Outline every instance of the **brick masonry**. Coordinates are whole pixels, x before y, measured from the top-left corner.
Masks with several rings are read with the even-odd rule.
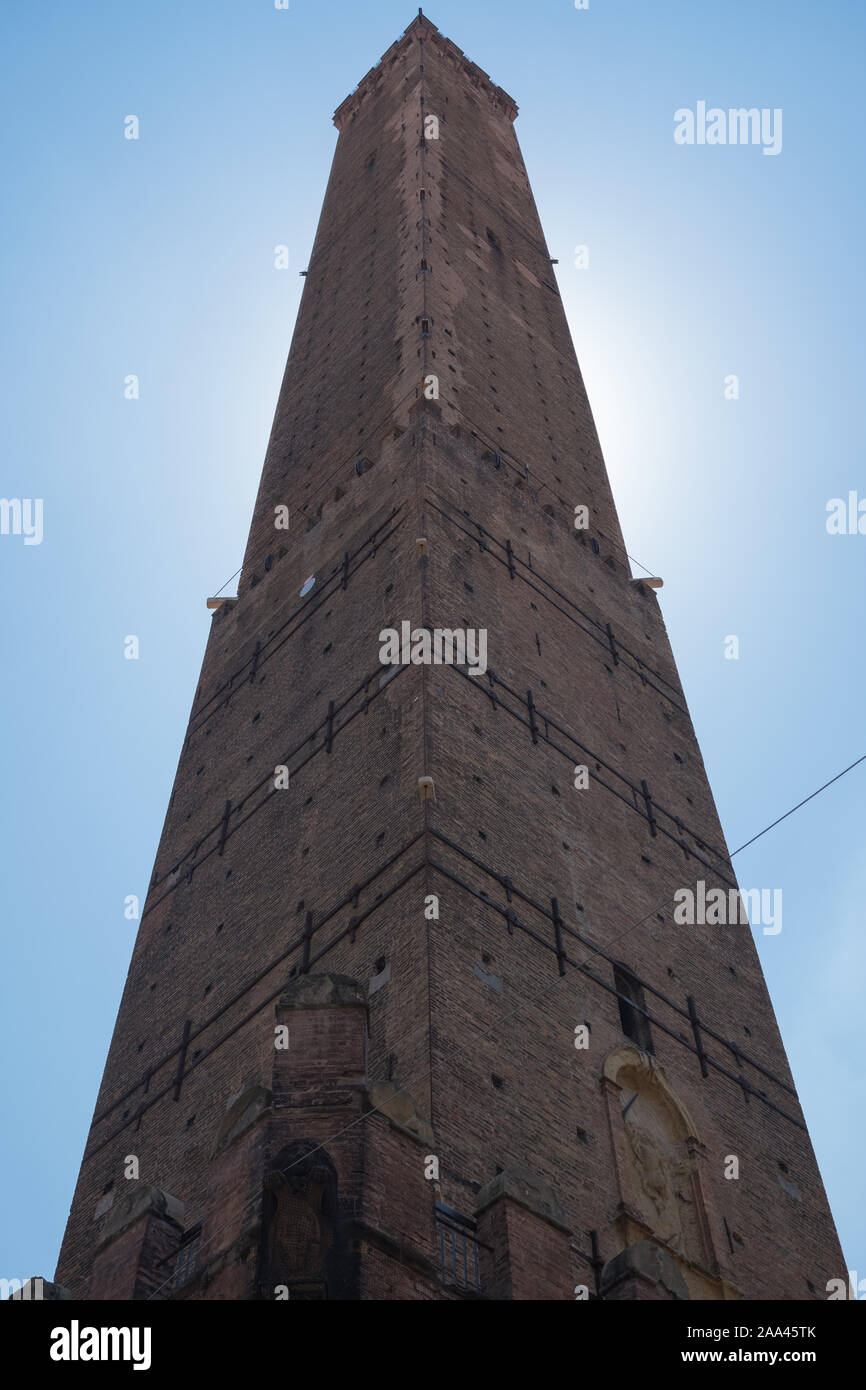
[[[611,1298],[820,1298],[845,1266],[748,926],[678,927],[671,918],[675,887],[736,882],[654,591],[631,579],[605,466],[514,128],[514,101],[420,16],[335,113],[340,133],[269,444],[236,600],[216,611],[55,1278],[75,1296],[101,1298],[574,1299],[576,1290]],[[487,630],[489,673],[473,678],[456,666],[381,666],[378,632],[402,623]],[[651,1042],[622,1016],[613,972],[617,961],[642,982]],[[435,800],[419,799],[419,777],[433,777]],[[576,505],[589,507],[589,529],[574,529]],[[289,507],[289,530],[275,528],[277,507]],[[589,787],[574,788],[575,766],[588,768]],[[739,1158],[739,1179],[724,1178],[728,1156]],[[589,1026],[589,1047],[574,1047],[579,1024]],[[276,767],[289,768],[289,786],[275,789]]]

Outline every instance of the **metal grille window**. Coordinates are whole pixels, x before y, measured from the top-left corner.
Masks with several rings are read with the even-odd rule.
[[[443,1204],[436,1203],[436,1218],[442,1283],[447,1286],[480,1291],[480,1284],[476,1224]]]
[[[200,1223],[184,1233],[176,1258],[173,1280],[173,1289],[177,1291],[183,1287],[193,1278],[197,1271],[202,1227]]]

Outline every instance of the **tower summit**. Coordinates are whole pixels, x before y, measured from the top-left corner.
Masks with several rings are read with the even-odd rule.
[[[740,919],[733,871],[654,591],[631,576],[606,470],[514,126],[515,102],[421,14],[335,112],[339,136],[250,528],[238,595],[217,605],[55,1278],[72,1296],[90,1299],[575,1299],[818,1299],[845,1267],[748,924]],[[724,902],[733,921],[678,922],[687,889],[697,903]]]

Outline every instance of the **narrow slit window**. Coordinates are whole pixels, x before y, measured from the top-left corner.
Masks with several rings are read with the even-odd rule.
[[[634,975],[623,966],[614,966],[614,983],[619,997],[618,1001],[622,1031],[629,1038],[644,1052],[653,1053],[654,1049],[649,1021],[642,1010],[646,1010],[646,1003],[643,988]]]
[[[172,1280],[174,1291],[180,1290],[197,1274],[202,1226],[202,1222],[184,1233],[176,1257]]]

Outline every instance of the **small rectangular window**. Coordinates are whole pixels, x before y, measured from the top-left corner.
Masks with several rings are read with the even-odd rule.
[[[200,1223],[183,1234],[177,1254],[174,1271],[173,1282],[173,1290],[178,1290],[185,1286],[194,1276],[197,1272],[202,1226]]]
[[[641,1010],[646,1010],[646,1005],[643,988],[635,976],[623,966],[614,966],[614,983],[619,997],[618,1001],[622,1031],[629,1038],[643,1051],[650,1053],[654,1051],[649,1021]]]
[[[436,1220],[440,1261],[440,1276],[443,1284],[460,1289],[480,1291],[478,1248],[475,1222],[462,1216],[444,1204],[436,1203]]]

